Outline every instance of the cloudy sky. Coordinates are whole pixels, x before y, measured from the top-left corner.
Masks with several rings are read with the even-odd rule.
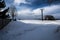
[[[29,14],[34,15],[40,15],[41,14],[41,10],[39,9],[43,9],[44,11],[43,10],[44,14],[50,14],[56,16],[60,16],[60,0],[5,0],[7,6],[14,5],[15,5],[16,9],[17,9],[17,13],[21,15],[21,14],[26,15],[31,15]]]

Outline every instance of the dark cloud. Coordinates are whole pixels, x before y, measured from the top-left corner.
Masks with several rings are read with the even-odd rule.
[[[60,3],[60,0],[27,0],[25,1],[32,3],[30,5],[32,6],[39,7],[47,5],[57,4]]]
[[[34,5],[38,5],[47,3],[47,4],[51,3],[49,4],[54,3],[60,3],[60,0],[27,0],[25,1],[30,2]]]
[[[48,1],[48,0],[26,0],[26,2],[29,2],[25,4],[25,3],[20,3],[20,8],[22,6],[22,7],[29,7],[35,9],[35,8],[44,7],[49,5],[56,4],[60,3],[60,0],[52,0],[52,1],[50,0]],[[5,0],[6,1],[6,3],[10,5],[12,3],[14,2],[14,0]],[[30,4],[29,4],[30,3]]]
[[[59,4],[60,2],[60,0],[27,0],[25,1],[31,4],[27,4],[21,3],[20,6],[30,7],[34,9],[36,8],[43,7],[50,5],[52,5]]]

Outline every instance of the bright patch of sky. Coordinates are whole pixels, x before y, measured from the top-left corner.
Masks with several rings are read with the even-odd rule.
[[[19,14],[25,15],[30,14],[31,14],[32,10],[30,9],[21,9],[23,10],[19,10],[18,13]]]
[[[59,9],[60,11],[60,5],[53,5],[44,7],[43,6],[43,10],[44,14],[56,14],[60,12]],[[31,9],[24,9],[19,11],[19,13],[25,13],[23,14],[31,13],[35,15],[37,15],[41,14],[41,10],[42,8],[38,8],[36,9],[35,9],[31,11]]]
[[[16,5],[20,5],[20,3],[28,4],[30,3],[26,2],[26,0],[14,0],[14,4]]]

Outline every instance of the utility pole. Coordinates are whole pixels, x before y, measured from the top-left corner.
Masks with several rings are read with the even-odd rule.
[[[43,22],[43,9],[41,9],[41,18]]]

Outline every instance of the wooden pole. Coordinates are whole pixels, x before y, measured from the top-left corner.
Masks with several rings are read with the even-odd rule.
[[[41,16],[43,22],[43,9],[41,9]]]

